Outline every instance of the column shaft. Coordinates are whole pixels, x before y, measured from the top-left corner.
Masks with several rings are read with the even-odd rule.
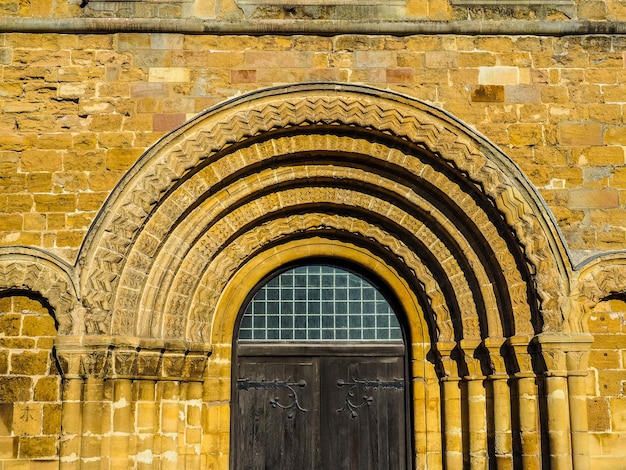
[[[444,461],[444,468],[451,470],[459,469],[463,468],[463,451],[462,428],[461,397],[460,384],[459,380],[447,379],[442,382],[444,395],[444,399],[442,405],[444,413],[443,434],[445,452]]]
[[[108,416],[103,411],[104,385],[104,381],[98,377],[89,376],[83,383],[83,406],[82,419],[81,458],[81,469],[101,469],[103,424],[105,427]]]
[[[111,469],[128,469],[130,464],[129,458],[130,452],[130,447],[129,443],[131,431],[133,427],[131,408],[132,398],[132,384],[130,379],[115,379],[113,387],[113,434],[111,437],[111,448],[110,453]]]
[[[546,387],[548,410],[548,429],[550,448],[550,461],[552,470],[572,470],[572,464],[570,438],[570,426],[569,405],[567,383],[567,379],[562,376],[546,376]]]
[[[137,470],[147,470],[155,467],[154,458],[155,451],[154,446],[156,430],[156,415],[157,409],[155,401],[155,381],[151,380],[142,380],[135,383],[137,399],[135,406],[137,441],[137,456],[142,455],[144,458],[137,460]]]
[[[180,388],[179,383],[174,381],[165,381],[158,383],[161,390],[161,421],[160,426],[161,436],[160,440],[161,444],[161,470],[177,470],[180,466],[179,441]]]
[[[469,438],[469,446],[470,468],[473,470],[483,470],[487,468],[487,438],[486,415],[486,402],[485,389],[483,384],[484,378],[480,377],[472,377],[467,383],[468,400]]]
[[[82,432],[82,400],[83,384],[81,379],[64,379],[62,390],[62,409],[61,424],[63,433],[60,444],[60,470],[75,470],[80,468],[81,440]]]
[[[517,381],[518,392],[520,433],[522,457],[522,467],[526,470],[537,470],[541,468],[540,450],[540,437],[538,427],[538,409],[536,380],[534,376],[520,376]]]
[[[508,376],[496,376],[491,378],[491,384],[493,392],[493,403],[494,441],[494,447],[496,462],[496,468],[499,470],[509,470],[513,468],[512,442],[511,404],[510,389],[508,383]]]
[[[572,438],[573,466],[574,470],[590,470],[590,448],[588,432],[587,400],[586,391],[586,377],[582,375],[574,375],[568,377],[570,420],[571,424]]]

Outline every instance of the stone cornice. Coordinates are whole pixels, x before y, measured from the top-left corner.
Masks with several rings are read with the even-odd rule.
[[[0,18],[0,33],[61,33],[66,34],[131,32],[230,35],[238,34],[255,35],[314,35],[327,36],[345,34],[387,35],[402,36],[432,34],[488,35],[520,35],[559,36],[601,34],[626,34],[626,21],[594,21],[578,20],[556,21],[534,20],[501,20],[479,21],[470,20],[448,21],[358,21],[324,20],[316,21],[278,20],[230,21],[211,19],[184,18],[178,19],[140,18]]]

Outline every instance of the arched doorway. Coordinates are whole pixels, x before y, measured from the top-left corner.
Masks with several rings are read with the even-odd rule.
[[[179,369],[187,381],[202,379],[202,390],[192,386],[192,406],[203,406],[202,420],[182,450],[194,455],[200,448],[209,468],[227,468],[232,459],[231,401],[240,376],[233,371],[233,350],[242,307],[250,301],[249,295],[276,273],[305,259],[324,258],[357,264],[383,281],[401,304],[406,324],[410,390],[412,461],[413,468],[484,468],[496,465],[506,468],[566,468],[570,446],[569,408],[575,404],[564,383],[569,365],[561,352],[579,349],[571,337],[581,332],[580,313],[567,303],[570,270],[557,231],[542,200],[512,161],[486,140],[440,110],[405,96],[360,86],[335,84],[306,84],[259,91],[225,103],[189,122],[147,152],[115,189],[88,236],[79,255],[81,306],[71,313],[91,336],[149,338],[148,345],[174,345],[167,355],[186,358],[211,350],[206,369],[185,366],[184,361],[166,361],[168,385]],[[182,447],[173,444],[166,450],[153,448],[167,457]],[[196,441],[201,426],[202,444]],[[588,341],[582,334],[574,341]]]
[[[242,314],[238,330],[233,365],[232,448],[234,469],[326,468],[347,469],[407,469],[411,455],[407,431],[409,422],[406,349],[400,322],[387,296],[364,275],[327,261],[314,261],[276,271],[255,289]]]

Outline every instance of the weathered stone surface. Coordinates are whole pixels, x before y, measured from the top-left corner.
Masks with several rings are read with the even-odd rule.
[[[228,468],[233,335],[222,324],[220,342],[209,345],[220,312],[215,311],[230,280],[262,250],[273,250],[284,264],[298,260],[293,252],[281,251],[284,240],[309,236],[314,231],[337,238],[350,233],[355,243],[393,254],[393,269],[400,269],[420,293],[420,310],[429,317],[430,338],[423,343],[433,350],[424,361],[421,338],[411,337],[416,468],[460,468],[464,451],[472,466],[485,467],[486,442],[495,442],[499,467],[513,467],[513,451],[523,453],[523,468],[540,468],[540,452],[549,448],[554,467],[616,468],[625,458],[625,274],[622,257],[602,256],[626,248],[626,43],[623,34],[561,33],[574,24],[577,27],[622,30],[626,8],[622,0],[528,3],[512,5],[446,0],[364,1],[171,0],[169,2],[0,1],[0,15],[7,30],[0,34],[0,468],[59,468],[59,455],[69,468]],[[142,154],[199,112],[263,87],[304,82],[363,83],[430,102],[464,125],[449,128],[431,115],[408,114],[398,106],[381,109],[376,99],[382,92],[364,92],[352,102],[343,99],[337,84],[323,99],[302,99],[300,107],[267,95],[219,125],[190,139],[200,124],[189,127],[187,134],[172,134],[152,173],[142,175]],[[565,370],[563,350],[547,358],[560,365],[543,376],[527,347],[542,330],[588,332],[594,335],[588,370]],[[483,157],[494,143],[541,193],[567,243],[541,240],[538,215],[510,188],[515,185]],[[10,32],[11,19],[25,20],[21,27],[88,20],[139,28],[148,18],[174,32],[111,32],[109,34]],[[474,360],[477,345],[459,341],[507,338],[517,361],[505,362],[496,347],[487,361]],[[221,28],[256,22],[267,29],[258,35],[208,34],[199,30],[216,25]],[[514,388],[502,390],[487,381],[485,392],[466,377],[502,373]],[[461,396],[441,401],[441,390],[471,390],[470,420],[462,423]],[[272,34],[272,27],[291,26],[297,30],[323,20],[324,35]],[[474,34],[409,34],[413,26],[470,28]],[[408,28],[400,34],[343,34],[356,25]],[[528,20],[527,28],[550,28],[554,33],[505,35],[513,21]],[[215,357],[189,343],[175,345],[159,341],[165,337],[202,339]],[[520,400],[507,408],[498,407],[487,427],[486,400]],[[99,250],[78,257],[83,244],[105,232]],[[590,435],[589,448],[554,436]],[[508,425],[501,422],[497,410],[523,410]],[[370,268],[375,259],[344,251],[345,257]],[[131,194],[99,214],[110,194]],[[418,201],[436,187],[440,197],[429,206]],[[578,396],[577,375],[588,372],[586,391]],[[253,290],[252,273],[240,284],[240,290]],[[76,342],[64,350],[56,334]],[[480,34],[500,23],[502,34]],[[486,136],[475,147],[472,128]],[[117,341],[120,336],[138,334],[142,340]],[[408,295],[398,296],[404,307],[416,300]],[[102,333],[93,345],[82,334]],[[545,402],[536,387],[550,385]],[[519,443],[500,439],[519,431]],[[407,319],[411,329],[427,317]],[[63,367],[63,380],[56,369],[56,358]],[[55,257],[22,248],[44,249]],[[180,27],[201,28],[188,35]]]
[[[30,377],[10,376],[0,376],[0,396],[5,403],[12,403],[18,401],[28,401],[31,397],[31,389],[32,381]]]

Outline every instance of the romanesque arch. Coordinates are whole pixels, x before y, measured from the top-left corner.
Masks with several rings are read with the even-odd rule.
[[[515,165],[493,145],[443,112],[412,98],[361,86],[329,84],[313,84],[273,88],[237,98],[208,111],[163,139],[143,156],[114,190],[84,243],[78,262],[86,332],[93,338],[108,336],[124,345],[116,354],[131,361],[112,360],[113,375],[129,378],[140,365],[142,352],[169,351],[180,357],[178,373],[161,370],[147,376],[203,380],[206,405],[218,415],[228,409],[232,332],[244,297],[266,273],[283,263],[312,256],[348,258],[386,279],[403,305],[411,343],[412,375],[415,422],[415,465],[455,468],[501,461],[503,465],[560,466],[571,460],[570,430],[584,436],[584,423],[569,424],[569,407],[575,405],[567,395],[570,358],[587,344],[581,314],[569,303],[570,265],[547,208]],[[210,418],[205,433],[229,434],[223,420]],[[549,412],[542,404],[544,393],[551,397]],[[426,410],[426,403],[438,403],[434,409]],[[229,454],[222,446],[215,454]]]
[[[501,268],[507,277],[514,271],[534,279],[540,313],[534,326],[518,325],[524,332],[568,331],[568,312],[561,307],[567,291],[568,267],[563,248],[545,207],[517,168],[495,148],[444,113],[415,100],[363,87],[331,85],[303,85],[260,92],[229,102],[202,115],[155,146],[135,166],[115,190],[87,238],[80,255],[81,285],[90,313],[87,328],[95,333],[146,327],[138,318],[140,310],[149,316],[154,329],[164,321],[162,309],[146,300],[152,287],[159,286],[160,295],[171,295],[159,302],[183,302],[189,311],[193,292],[163,289],[161,281],[176,282],[175,275],[185,262],[195,261],[201,247],[211,250],[206,239],[216,240],[214,231],[225,237],[252,233],[232,225],[228,219],[236,216],[241,226],[256,227],[267,213],[250,205],[251,194],[259,196],[253,205],[288,214],[282,207],[332,203],[338,199],[354,201],[346,206],[397,222],[403,219],[385,215],[396,208],[415,219],[413,229],[420,229],[419,221],[428,218],[424,231],[436,226],[439,233],[426,234],[437,238],[444,252],[452,246],[464,254],[455,257],[473,265],[474,278],[485,280]],[[191,327],[157,334],[195,341],[208,339]],[[497,261],[490,272],[478,272],[488,265],[484,252],[509,258]],[[269,193],[271,187],[294,186],[278,199]],[[508,278],[504,285],[515,286],[525,279]],[[206,272],[196,262],[192,268],[194,274]],[[321,163],[315,167],[301,162],[310,158]],[[315,183],[334,178],[340,185]],[[364,192],[349,187],[352,182],[358,187],[371,187]],[[322,191],[302,191],[308,187],[329,188]],[[497,249],[483,250],[491,243],[501,243]],[[229,235],[221,230],[224,223],[231,226]],[[363,193],[376,196],[362,203]],[[480,248],[474,238],[488,243]],[[403,208],[390,199],[402,200]],[[334,155],[318,158],[324,152]],[[525,312],[527,323],[532,313]],[[304,179],[315,184],[301,184]]]
[[[0,249],[0,292],[16,290],[37,294],[47,301],[53,309],[58,325],[59,333],[64,334],[80,334],[82,325],[82,319],[73,319],[72,314],[77,306],[79,298],[76,279],[73,268],[57,258],[43,251],[37,249],[24,247],[5,247]]]

